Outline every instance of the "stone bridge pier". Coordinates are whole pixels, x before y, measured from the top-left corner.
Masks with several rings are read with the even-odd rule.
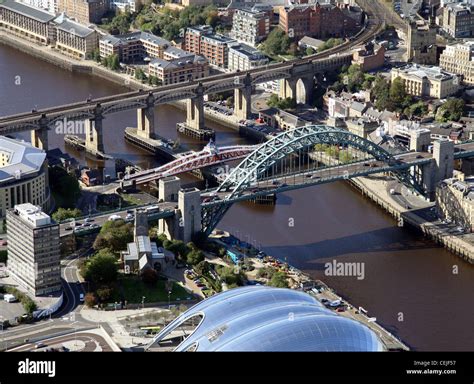
[[[155,112],[154,97],[150,94],[146,100],[146,107],[141,108],[137,109],[137,136],[147,139],[155,139]]]
[[[314,75],[309,74],[302,77],[293,77],[286,79],[280,80],[280,86],[279,97],[282,99],[291,98],[296,100],[300,104],[310,104],[312,101],[313,92],[314,88]]]
[[[102,109],[99,104],[95,109],[94,114],[95,116],[91,119],[87,119],[85,122],[85,145],[86,151],[93,153],[104,153],[103,128],[103,120]]]
[[[40,118],[39,123],[39,129],[31,131],[31,143],[34,147],[47,151],[48,149],[48,130],[49,130],[47,118],[44,115]]]
[[[187,115],[186,124],[193,129],[197,130],[201,130],[205,129],[204,101],[204,90],[201,84],[196,90],[195,97],[187,100]]]
[[[244,86],[243,88],[236,88],[234,92],[234,115],[240,120],[245,120],[251,118],[252,113],[251,108],[252,81],[251,77],[248,72],[247,75],[243,80]]]

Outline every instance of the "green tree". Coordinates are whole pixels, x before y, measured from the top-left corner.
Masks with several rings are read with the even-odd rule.
[[[382,111],[386,109],[392,110],[391,109],[390,95],[389,88],[390,90],[389,84],[385,78],[381,75],[377,75],[375,79],[374,84],[372,90],[373,98],[375,102],[375,106],[378,110]]]
[[[76,202],[80,195],[80,189],[79,184],[77,178],[73,175],[68,173],[63,167],[54,166],[49,168],[49,178],[51,190],[55,200],[57,206],[65,208],[73,208]]]
[[[111,298],[113,291],[110,287],[104,286],[103,286],[96,290],[96,292],[97,298],[103,303],[108,301]]]
[[[29,299],[25,300],[23,300],[22,303],[24,309],[29,315],[33,314],[33,312],[37,310],[37,306],[35,302],[33,300]]]
[[[133,225],[130,223],[126,223],[122,220],[116,220],[114,221],[107,221],[102,227],[99,233],[94,242],[93,246],[95,250],[107,249],[111,252],[115,252],[116,253],[122,250],[126,249],[127,244],[133,241]]]
[[[420,117],[426,115],[428,111],[428,108],[425,102],[421,101],[416,102],[405,108],[404,113],[409,117],[419,116]]]
[[[272,276],[269,282],[269,285],[274,287],[281,288],[288,288],[288,282],[286,276],[286,274],[282,272],[275,272]]]
[[[193,268],[196,273],[197,274],[202,276],[203,275],[209,272],[210,268],[210,267],[209,263],[205,260],[202,260],[193,267]]]
[[[145,73],[141,68],[137,68],[135,71],[135,78],[138,80],[142,81],[146,79],[146,77]]]
[[[197,249],[194,249],[187,253],[186,259],[187,263],[191,265],[195,265],[199,263],[204,260],[205,256],[203,252],[201,250]]]
[[[263,44],[262,48],[265,53],[270,56],[276,56],[282,54],[286,54],[290,47],[291,41],[289,37],[280,29],[276,28],[271,31],[267,37],[267,38]]]
[[[109,58],[108,64],[108,68],[112,70],[117,70],[120,68],[120,64],[118,55],[116,54],[112,54]]]
[[[403,80],[399,76],[392,81],[390,88],[389,94],[390,98],[390,102],[393,106],[392,108],[397,111],[402,111],[411,104],[412,100],[411,96],[407,94]]]
[[[83,268],[81,271],[82,276],[87,280],[97,285],[106,285],[116,281],[118,273],[118,267],[115,256],[111,253],[102,252],[94,255],[85,263]]]
[[[305,52],[307,56],[308,55],[309,56],[314,54],[315,52],[313,48],[311,47],[307,47]]]
[[[52,218],[56,221],[59,222],[68,219],[81,217],[82,215],[82,211],[76,208],[74,209],[66,208],[62,208],[60,207],[57,211],[52,214]]]
[[[448,100],[443,104],[439,107],[436,113],[436,120],[439,122],[455,121],[459,121],[462,116],[464,112],[465,106],[465,102],[461,99],[453,99]]]

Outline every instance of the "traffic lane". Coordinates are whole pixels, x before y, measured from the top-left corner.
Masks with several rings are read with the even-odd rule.
[[[90,218],[90,222],[91,226],[95,224],[101,227],[104,223],[108,221],[108,220],[111,215],[118,215],[121,219],[126,220],[127,212],[135,210],[133,208],[129,208],[116,212],[112,212],[106,213],[102,215]],[[154,203],[147,205],[149,206],[156,205],[160,207],[160,211],[162,211],[174,209],[177,204],[176,202],[165,202],[163,203]],[[60,224],[60,235],[64,235],[73,232],[73,229],[66,230],[71,227],[70,222]],[[75,224],[83,224],[85,219],[77,220],[76,219]],[[86,229],[91,227],[89,226],[83,228]],[[147,206],[142,207],[146,208]],[[78,228],[78,226],[75,227]]]
[[[56,348],[61,347],[63,343],[68,342],[72,342],[76,340],[84,342],[85,346],[80,350],[83,352],[91,352],[95,351],[98,345],[104,352],[113,352],[112,348],[110,347],[102,336],[93,333],[81,332],[75,333],[43,340],[39,341],[36,343],[29,343],[13,349],[9,352],[23,352],[30,351],[43,352],[49,348]],[[37,343],[43,343],[45,347],[36,348]]]

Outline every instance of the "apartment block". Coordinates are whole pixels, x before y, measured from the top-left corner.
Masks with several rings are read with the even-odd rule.
[[[279,27],[287,34],[291,37],[300,38],[307,36],[318,38],[341,37],[351,35],[360,29],[362,18],[362,13],[351,11],[349,7],[340,7],[330,4],[322,4],[316,3],[315,5],[311,4],[294,4],[279,8]]]
[[[251,46],[255,46],[269,34],[270,28],[270,19],[267,13],[249,10],[238,9],[234,12],[233,19],[232,28],[230,35],[233,39]]]
[[[58,12],[65,12],[67,16],[74,19],[80,23],[84,24],[95,23],[99,23],[104,15],[109,9],[109,0],[58,0]]]
[[[36,296],[46,295],[61,290],[60,257],[59,225],[52,222],[51,218],[39,208],[30,203],[16,205],[7,212],[8,244],[8,269],[12,277],[25,289],[30,293]]]
[[[209,62],[209,64],[222,68],[227,68],[228,64],[228,59],[229,45],[236,43],[236,40],[225,36],[213,33],[212,27],[203,25],[201,26],[191,27],[187,29],[185,37],[185,50],[205,57]]]
[[[187,81],[191,81],[203,78],[209,76],[209,65],[207,61],[204,57],[193,54],[188,54],[185,56],[169,60],[158,58],[151,61],[148,68],[149,72],[149,75],[157,77],[161,81],[163,85],[175,84]]]
[[[455,3],[447,4],[443,9],[441,26],[443,30],[453,38],[468,38],[474,36],[474,4],[465,2],[463,3]]]
[[[463,76],[463,82],[470,85],[474,85],[474,42],[468,40],[468,42],[452,45],[448,45],[441,55],[440,58],[440,66],[443,70]]]
[[[232,71],[244,71],[260,66],[268,64],[269,60],[265,55],[258,50],[252,47],[245,44],[232,45],[234,46],[229,47],[229,58],[228,69]]]

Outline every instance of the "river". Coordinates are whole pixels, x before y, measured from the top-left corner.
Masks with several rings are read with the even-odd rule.
[[[398,227],[390,216],[364,198],[347,184],[339,182],[281,194],[275,206],[257,206],[247,203],[233,206],[218,227],[229,230],[241,238],[256,244],[267,252],[322,280],[355,305],[363,307],[384,326],[416,350],[474,350],[474,310],[472,295],[474,291],[474,267],[411,230]],[[125,91],[122,87],[84,74],[71,73],[0,44],[0,116],[15,113]],[[156,165],[157,161],[124,141],[122,132],[126,126],[136,126],[135,113],[126,112],[109,116],[104,122],[106,152],[138,163],[143,166]],[[185,113],[170,106],[160,106],[155,117],[160,135],[176,140],[176,123],[185,120]],[[355,277],[332,277],[324,275],[324,263],[333,261],[365,263],[365,279],[359,280]],[[208,124],[217,130],[216,141],[218,145],[246,142],[235,131],[215,124]],[[49,134],[50,148],[57,147],[64,149],[63,136],[52,129]],[[196,142],[181,136],[181,143],[196,148]],[[83,154],[67,151],[84,161]],[[29,134],[21,134],[22,139],[29,140]],[[458,265],[458,274],[453,274],[454,265]]]

